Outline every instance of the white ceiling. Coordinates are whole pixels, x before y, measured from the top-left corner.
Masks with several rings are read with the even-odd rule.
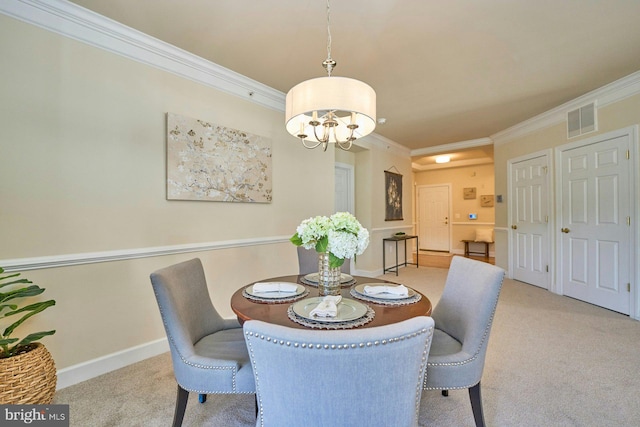
[[[332,0],[331,8],[332,57],[339,63],[333,74],[359,79],[371,85],[377,91],[377,114],[387,122],[377,127],[375,132],[413,150],[485,138],[640,69],[640,0]],[[321,63],[327,56],[326,2],[322,0],[134,0],[73,0],[77,4],[286,93],[292,86],[307,79],[326,75]],[[459,153],[467,159],[493,157],[491,146]],[[429,158],[416,162],[424,166],[434,162]]]

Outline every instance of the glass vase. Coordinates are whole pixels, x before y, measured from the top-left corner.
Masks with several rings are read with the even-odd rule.
[[[340,295],[341,291],[341,272],[340,267],[332,268],[329,262],[330,258],[328,253],[318,253],[318,290],[320,296],[335,295]]]

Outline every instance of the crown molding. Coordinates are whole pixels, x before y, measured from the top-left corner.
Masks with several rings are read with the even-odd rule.
[[[53,32],[111,52],[236,96],[273,110],[284,112],[285,94],[268,86],[207,60],[197,56],[65,0],[1,0],[0,5],[0,13]]]
[[[488,145],[492,145],[494,141],[490,138],[486,137],[477,139],[452,143],[435,146],[412,150],[410,154],[412,156],[421,156],[440,153],[450,151],[455,151],[470,148]]]
[[[575,109],[592,102],[597,102],[598,108],[617,102],[634,95],[640,94],[640,71],[638,71],[592,91],[539,115],[504,130],[498,132],[490,136],[496,146],[504,144],[523,136],[545,128],[553,126],[566,121],[566,116],[567,112]]]
[[[375,148],[379,151],[386,151],[397,155],[409,157],[411,153],[410,149],[390,139],[375,133],[373,133],[358,139],[353,144],[363,148],[371,149]]]
[[[151,66],[235,96],[279,112],[285,112],[285,94],[264,84],[143,33],[66,0],[1,0],[0,5],[0,13],[61,35]],[[389,150],[401,155],[409,155],[409,149],[391,140],[374,133],[362,139],[358,139],[355,144],[363,148]]]
[[[415,172],[444,169],[449,169],[458,167],[473,166],[481,165],[486,164],[494,164],[494,159],[487,157],[482,157],[482,158],[463,160],[455,161],[451,161],[446,163],[440,164],[433,164],[423,165],[416,163],[412,163],[412,170]]]

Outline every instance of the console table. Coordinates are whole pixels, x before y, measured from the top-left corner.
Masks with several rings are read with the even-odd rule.
[[[406,266],[409,264],[414,265],[418,268],[419,267],[418,252],[416,249],[416,263],[412,263],[407,261],[407,240],[416,239],[416,248],[419,248],[418,239],[418,235],[402,235],[398,236],[394,236],[386,238],[383,238],[383,274],[387,272],[395,272],[397,277],[398,273],[399,266]],[[386,242],[395,242],[395,253],[396,261],[395,265],[390,267],[386,267],[386,248],[385,246]],[[404,241],[404,262],[399,264],[398,253],[398,242]]]
[[[470,240],[461,240],[465,245],[465,257],[468,257],[470,253],[471,254],[484,255],[485,257],[489,257],[489,245],[495,242],[489,242]],[[471,243],[475,243],[484,244],[484,252],[472,251],[470,250],[469,245]]]

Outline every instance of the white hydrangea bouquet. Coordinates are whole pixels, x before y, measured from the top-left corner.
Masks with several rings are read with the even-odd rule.
[[[345,258],[352,258],[363,253],[369,243],[369,233],[352,214],[345,212],[338,212],[329,217],[321,216],[305,219],[297,228],[295,234],[291,237],[290,241],[297,246],[302,246],[307,249],[314,249],[319,253],[329,253],[331,268],[338,268],[343,264]]]

